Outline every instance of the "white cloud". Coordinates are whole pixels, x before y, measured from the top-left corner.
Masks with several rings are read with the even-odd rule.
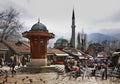
[[[29,30],[32,26],[32,25],[36,23],[38,18],[40,18],[41,22],[46,25],[49,31],[55,33],[57,37],[65,37],[70,38],[71,36],[71,22],[72,12],[73,6],[75,10],[76,24],[76,32],[81,32],[83,27],[86,33],[98,32],[102,32],[105,33],[104,29],[105,30],[118,30],[120,27],[120,17],[119,19],[120,11],[120,4],[119,6],[120,0],[6,0],[2,1],[2,0],[0,2],[0,6],[2,10],[3,9],[7,7],[11,5],[20,10],[21,14],[21,22],[24,22],[24,26],[25,24],[28,28]],[[8,4],[9,2],[9,5]]]

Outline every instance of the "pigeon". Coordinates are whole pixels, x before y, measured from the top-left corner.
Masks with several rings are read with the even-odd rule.
[[[44,81],[41,79],[40,77],[40,81]]]
[[[42,82],[45,83],[45,81]]]
[[[33,83],[33,80],[31,79],[29,79],[30,83]]]
[[[17,84],[17,82],[16,80],[14,84]]]
[[[27,75],[26,78],[29,78]]]
[[[26,79],[24,78],[21,80],[24,81]]]

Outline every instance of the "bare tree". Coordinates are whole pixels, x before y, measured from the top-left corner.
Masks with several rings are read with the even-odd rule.
[[[14,8],[10,7],[10,8],[0,12],[0,34],[1,32],[0,36],[1,36],[0,40],[3,41],[1,40],[6,40],[11,37],[16,36],[14,37],[19,36],[19,29],[22,28],[22,24],[19,22],[18,18],[19,14]]]

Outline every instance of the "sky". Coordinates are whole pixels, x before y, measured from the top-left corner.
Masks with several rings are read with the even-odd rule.
[[[73,8],[74,8],[75,13],[76,35],[77,37],[77,33],[82,31],[83,28],[84,30],[84,32],[88,34],[100,32],[98,33],[111,34],[119,33],[120,27],[120,0],[0,0],[0,10],[2,10],[12,7],[16,9],[20,12],[20,21],[23,23],[24,27],[23,31],[29,31],[34,24],[37,23],[38,19],[39,18],[40,18],[40,22],[44,24],[50,32],[52,32],[56,35],[55,39],[63,37],[62,38],[70,39],[71,35],[72,14]]]

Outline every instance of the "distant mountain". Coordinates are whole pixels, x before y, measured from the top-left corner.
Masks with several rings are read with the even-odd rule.
[[[120,33],[116,34],[115,33],[114,37],[120,40]]]
[[[92,41],[95,42],[107,40],[110,41],[119,40],[117,37],[103,34],[99,33],[93,33],[89,35],[88,36],[88,41]],[[119,34],[119,36],[120,36],[120,35]]]

